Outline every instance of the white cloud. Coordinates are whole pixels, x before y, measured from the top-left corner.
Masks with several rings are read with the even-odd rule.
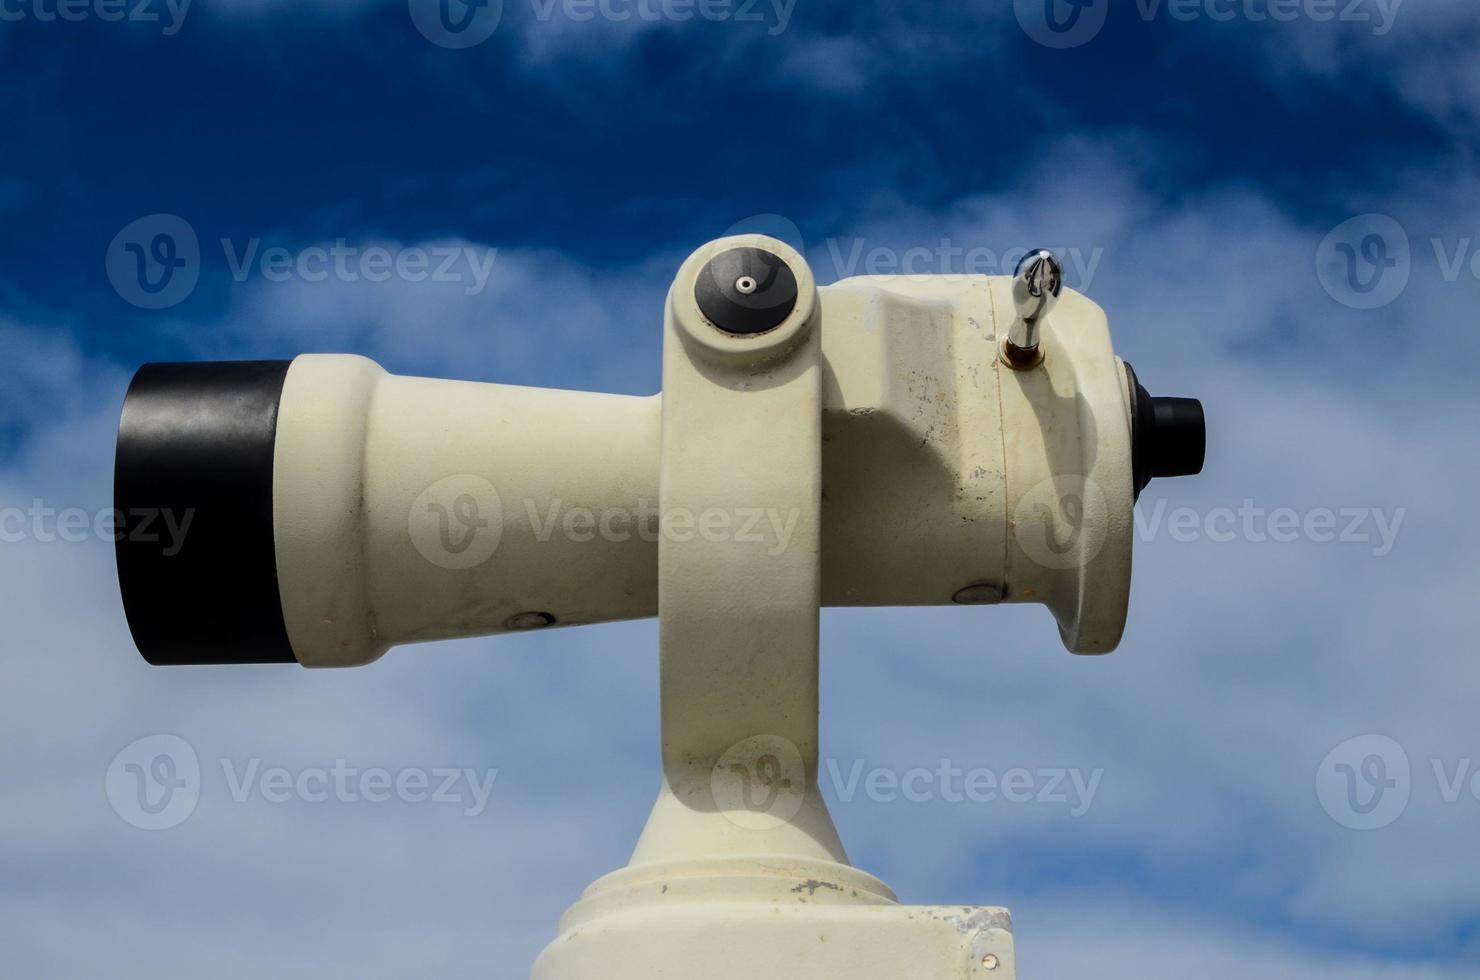
[[[1391,962],[1366,959],[1339,951],[1313,951],[1280,936],[1231,923],[1204,924],[1188,921],[1172,909],[1135,904],[1128,907],[1116,897],[1102,896],[1102,901],[1073,902],[1053,908],[1053,920],[1042,927],[1024,927],[1022,915],[1017,920],[1020,936],[1033,928],[1035,944],[1019,949],[1020,973],[1052,978],[1096,977],[1105,980],[1137,980],[1199,976],[1238,978],[1252,976],[1297,980],[1454,980],[1472,974],[1472,969],[1449,967],[1439,964]],[[1383,932],[1387,925],[1378,919],[1371,924],[1374,931]]]
[[[471,251],[489,272],[485,285],[464,261],[448,281],[412,281],[396,275],[380,283],[358,276],[313,282],[294,274],[281,281],[269,281],[256,272],[232,285],[231,310],[223,322],[206,326],[182,325],[195,345],[206,351],[264,349],[291,342],[298,352],[358,352],[382,360],[388,368],[403,373],[449,374],[458,378],[532,384],[568,382],[574,376],[589,378],[591,384],[646,393],[656,387],[662,299],[667,284],[634,271],[602,280],[558,253],[485,246],[458,240],[418,243],[411,248],[431,254]],[[400,242],[371,241],[350,243],[361,254],[380,247],[393,257],[408,250]],[[335,247],[328,242],[294,249],[294,254]]]
[[[1443,124],[1471,129],[1477,121],[1474,109],[1480,90],[1480,72],[1472,55],[1480,38],[1480,9],[1466,0],[1365,0],[1356,4],[1338,4],[1338,10],[1355,12],[1360,18],[1339,17],[1328,22],[1304,16],[1289,24],[1246,24],[1243,39],[1262,51],[1266,62],[1294,84],[1313,78],[1354,91],[1387,91]],[[1208,24],[1209,40],[1227,39],[1225,25]]]
[[[715,4],[709,17],[685,0],[603,0],[598,4],[560,0],[504,0],[497,37],[514,37],[525,69],[545,73],[579,62],[583,70],[616,70],[625,65],[642,38],[661,33],[721,31],[728,64],[774,59],[781,78],[825,92],[856,95],[880,80],[1005,55],[1004,49],[1023,40],[1009,3],[960,4],[946,7],[873,2],[819,5],[813,0],[766,0]],[[1264,3],[1218,4],[1216,18],[1199,7],[1191,19],[1172,14],[1172,4],[1126,3],[1124,15],[1145,18],[1148,8],[1157,23],[1170,26],[1195,43],[1226,48],[1230,43],[1249,47],[1287,83],[1287,96],[1298,100],[1309,80],[1359,91],[1386,91],[1446,125],[1471,130],[1478,121],[1473,108],[1480,97],[1480,64],[1471,56],[1480,38],[1480,12],[1470,0],[1316,0],[1296,6],[1293,20],[1267,16]],[[304,5],[283,0],[232,0],[211,7],[209,13],[252,24],[264,18],[302,14]],[[351,17],[382,7],[406,7],[405,0],[321,0],[311,5],[320,16]],[[856,39],[866,31],[867,45]]]

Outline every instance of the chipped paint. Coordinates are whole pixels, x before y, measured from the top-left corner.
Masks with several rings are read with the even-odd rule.
[[[791,889],[793,894],[799,894],[805,890],[809,896],[815,897],[816,893],[819,889],[828,889],[841,893],[843,890],[841,886],[835,883],[815,879],[811,879],[798,885]]]
[[[1013,929],[1011,915],[1008,910],[1000,908],[965,908],[960,916],[947,915],[942,918],[955,925],[963,935],[994,932],[1011,934]]]

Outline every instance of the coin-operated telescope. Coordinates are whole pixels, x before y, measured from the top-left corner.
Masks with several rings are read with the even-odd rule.
[[[122,410],[115,500],[127,526],[173,510],[183,541],[123,532],[117,546],[121,585],[133,638],[151,664],[299,663],[311,667],[364,665],[401,644],[655,616],[660,620],[663,786],[630,866],[598,881],[569,912],[532,973],[536,980],[649,980],[654,977],[954,980],[1015,975],[1010,917],[1001,908],[905,908],[882,882],[850,866],[818,787],[818,653],[820,606],[1045,604],[1071,652],[1105,654],[1120,643],[1129,599],[1134,500],[1150,479],[1200,472],[1206,437],[1198,402],[1151,397],[1114,352],[1103,310],[1062,285],[1062,267],[1050,252],[1029,252],[1014,277],[868,277],[819,288],[803,256],[773,238],[739,235],[701,247],[681,267],[666,301],[662,394],[635,397],[396,377],[363,357],[307,355],[290,362],[145,365]]]

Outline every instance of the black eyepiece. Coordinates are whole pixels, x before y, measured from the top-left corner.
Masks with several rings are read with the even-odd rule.
[[[291,361],[144,365],[134,377],[122,410],[115,467],[116,555],[124,607],[134,640],[146,660],[153,665],[295,663],[279,596],[273,526],[273,470],[279,403]]]
[[[1206,451],[1206,424],[1203,406],[1197,399],[1152,397],[1139,382],[1133,369],[1127,363],[1126,368],[1131,397],[1133,440],[1133,463],[1135,492],[1138,497],[1152,479],[1198,475],[1204,467]]]

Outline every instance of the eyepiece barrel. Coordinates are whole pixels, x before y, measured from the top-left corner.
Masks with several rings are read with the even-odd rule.
[[[1129,387],[1133,440],[1133,480],[1137,497],[1154,478],[1193,476],[1201,473],[1205,463],[1206,447],[1206,421],[1202,403],[1194,399],[1152,397],[1140,383],[1133,368],[1127,363],[1125,367]]]
[[[1152,462],[1152,476],[1156,478],[1191,476],[1200,474],[1205,464],[1206,446],[1206,424],[1203,406],[1197,399],[1156,397],[1152,401],[1152,410],[1157,436],[1157,453]]]
[[[119,522],[116,555],[124,608],[134,640],[146,660],[153,665],[295,663],[280,599],[273,529],[274,454],[280,398],[291,361],[147,364],[134,377],[122,411],[115,466],[115,507]]]

